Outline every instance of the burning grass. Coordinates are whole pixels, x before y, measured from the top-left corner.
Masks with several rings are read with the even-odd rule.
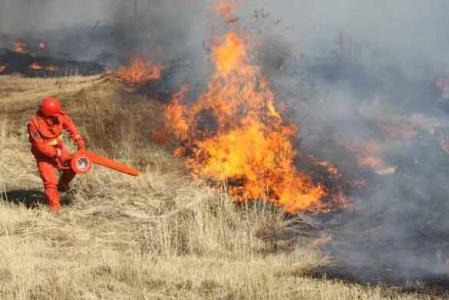
[[[25,43],[19,41],[14,43],[13,44],[11,48],[12,51],[20,54],[24,54],[28,52],[27,49],[27,47]]]
[[[3,49],[0,49],[0,75],[11,75],[20,74],[29,77],[64,77],[70,75],[82,75],[86,76],[104,73],[105,69],[103,66],[95,62],[85,62],[66,59],[62,59],[55,57],[34,55],[32,52]]]
[[[141,86],[149,82],[158,80],[161,78],[161,74],[164,68],[162,65],[154,63],[150,60],[137,56],[131,56],[129,60],[128,66],[123,66],[118,69],[117,75],[119,79],[127,84],[134,86]]]
[[[1,80],[0,101],[3,109],[0,121],[0,298],[9,299],[169,298],[290,299],[380,299],[386,297],[394,299],[413,299],[417,294],[399,294],[392,290],[327,279],[314,279],[297,271],[325,266],[328,262],[317,250],[310,247],[311,241],[297,232],[304,230],[303,223],[284,218],[284,214],[267,204],[235,206],[224,193],[201,186],[193,185],[181,162],[173,158],[162,148],[147,142],[143,144],[138,142],[144,134],[138,127],[140,120],[157,119],[162,110],[161,103],[127,93],[128,105],[120,100],[124,95],[117,86],[108,82],[83,78],[51,79],[27,79],[4,76]],[[110,143],[114,144],[114,156],[139,165],[144,174],[136,180],[105,170],[97,170],[85,177],[76,178],[75,190],[64,196],[65,203],[61,216],[52,216],[42,204],[41,183],[37,175],[25,133],[24,121],[33,111],[42,94],[59,94],[68,111],[83,128],[96,151],[109,151]],[[103,135],[108,138],[94,143],[95,137]],[[132,120],[118,116],[134,115]],[[110,131],[113,119],[117,128]],[[26,208],[26,204],[35,208]]]
[[[172,104],[168,105],[165,112],[165,123],[169,131],[182,145],[175,150],[177,156],[186,156],[186,164],[197,178],[219,181],[238,182],[240,184],[228,184],[228,192],[233,200],[239,202],[254,200],[265,200],[283,208],[285,211],[294,213],[307,210],[316,212],[343,207],[347,204],[347,199],[330,194],[333,192],[319,182],[314,182],[311,177],[296,167],[295,162],[298,152],[292,144],[298,130],[297,126],[284,121],[277,107],[276,97],[270,88],[259,67],[250,63],[249,55],[243,34],[233,30],[225,35],[222,42],[215,45],[212,52],[212,58],[216,71],[209,83],[208,89],[191,105],[183,103],[178,94]],[[324,197],[331,200],[325,202]]]

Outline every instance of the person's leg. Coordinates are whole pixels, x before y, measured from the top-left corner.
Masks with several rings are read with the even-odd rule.
[[[70,189],[69,185],[71,181],[75,178],[76,174],[71,170],[65,170],[64,169],[63,174],[59,180],[58,187],[58,191],[65,192],[69,190]]]
[[[57,171],[55,167],[50,162],[38,160],[37,164],[40,176],[42,179],[44,186],[45,194],[51,210],[54,212],[58,212],[60,208],[59,194],[57,190],[58,179],[57,176]]]

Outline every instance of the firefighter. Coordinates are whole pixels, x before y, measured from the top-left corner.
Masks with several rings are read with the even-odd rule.
[[[64,130],[68,132],[71,138],[80,150],[85,148],[85,142],[79,131],[69,116],[62,110],[60,102],[56,97],[45,97],[41,102],[38,110],[29,122],[27,126],[31,145],[31,151],[36,160],[38,170],[43,182],[46,197],[50,207],[51,211],[57,213],[60,208],[60,201],[58,191],[64,192],[69,190],[69,183],[74,179],[75,174],[70,168],[66,167],[70,161],[71,155],[67,147],[63,144],[62,137]],[[62,173],[59,179],[58,171]]]

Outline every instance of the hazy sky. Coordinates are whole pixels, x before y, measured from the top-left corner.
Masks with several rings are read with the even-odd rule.
[[[449,1],[443,0],[422,1],[418,0],[331,0],[239,0],[242,4],[242,8],[238,13],[242,16],[242,23],[251,22],[252,11],[263,9],[270,14],[266,24],[272,24],[273,33],[284,35],[292,44],[300,46],[305,51],[318,51],[334,42],[338,33],[342,32],[352,35],[359,42],[393,52],[403,51],[407,57],[425,57],[439,61],[449,61],[446,54],[449,43],[449,27],[447,23],[449,16]],[[131,15],[131,0],[0,0],[0,31],[39,31],[62,26],[71,26],[79,24],[93,25],[99,20],[104,24],[111,23],[120,15],[125,18]],[[155,12],[150,11],[160,8],[176,11],[181,21],[172,14],[173,22],[179,26],[197,28],[192,22],[192,18],[185,18],[182,14],[195,13],[199,10],[177,12],[181,3],[184,7],[190,2],[195,6],[204,7],[205,12],[214,0],[138,0],[141,4],[140,14],[151,17]],[[204,13],[198,13],[198,20],[204,17]],[[275,20],[281,20],[280,24],[275,24]],[[189,20],[184,25],[181,20]]]
[[[72,25],[95,23],[98,19],[106,21],[110,20],[110,6],[117,1],[113,0],[77,0],[73,1],[69,0],[0,0],[0,31],[39,31],[62,26],[74,26]]]

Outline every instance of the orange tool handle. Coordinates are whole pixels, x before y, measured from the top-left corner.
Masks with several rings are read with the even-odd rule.
[[[97,154],[93,152],[86,150],[82,150],[82,153],[92,160],[92,163],[106,167],[120,172],[126,174],[133,176],[139,176],[139,172],[138,170],[126,165]]]

